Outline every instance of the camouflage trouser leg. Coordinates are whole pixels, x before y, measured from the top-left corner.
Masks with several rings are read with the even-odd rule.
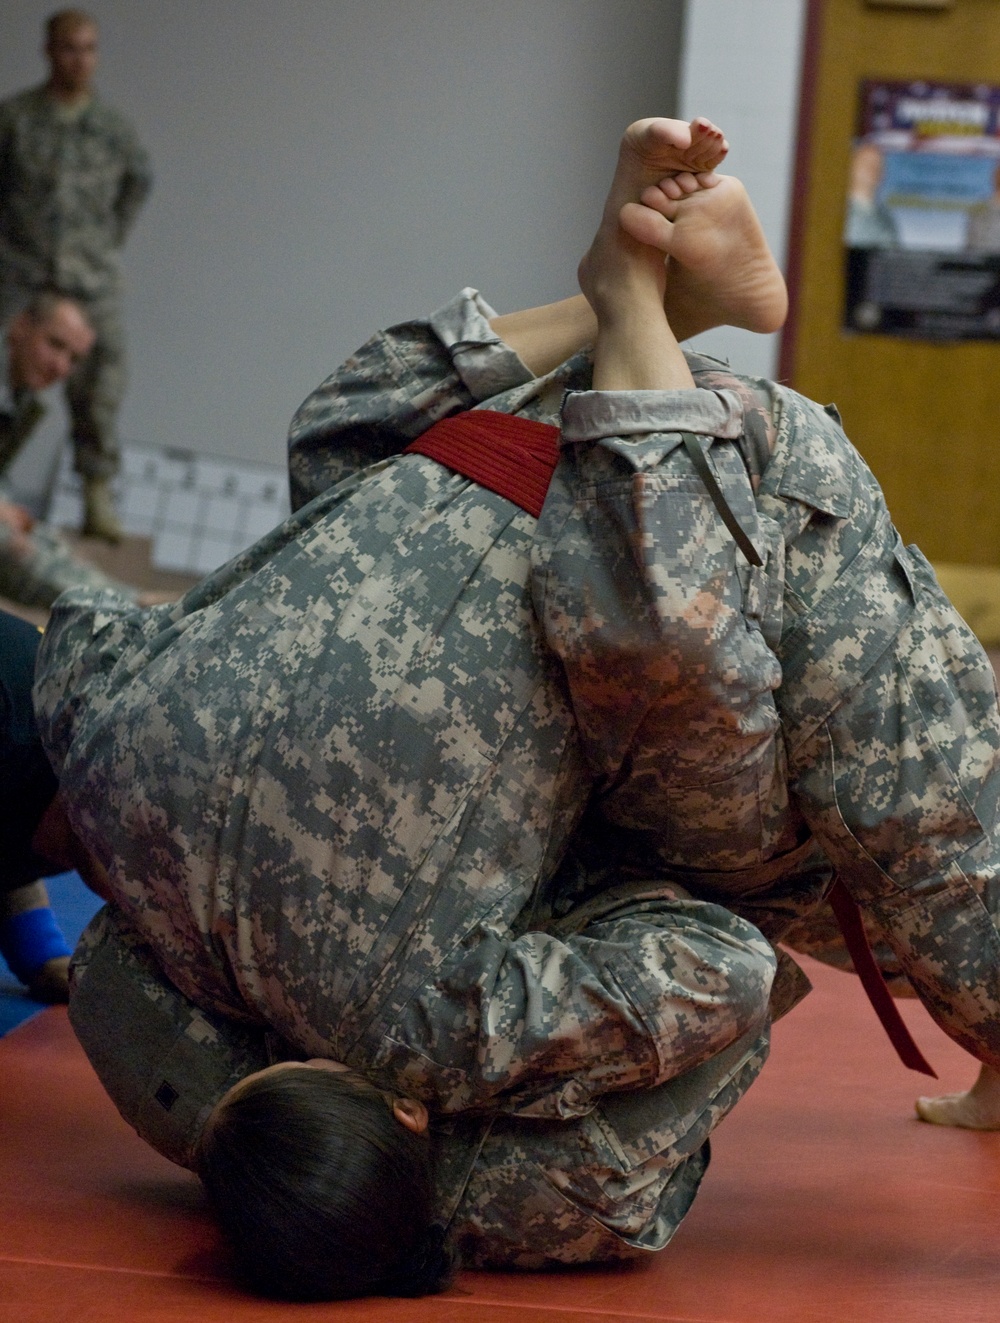
[[[760,624],[767,602],[770,566],[781,545],[774,529],[758,522],[751,485],[739,448],[732,442],[702,440],[724,497],[766,562],[752,569],[738,550],[677,434],[635,440],[633,460],[607,451],[614,441],[565,445],[540,519],[533,558],[533,595],[548,644],[564,664],[583,745],[598,782],[602,817],[613,826],[639,834],[660,865],[734,871],[761,861],[761,804],[769,801],[784,778],[774,696],[781,670]],[[644,447],[661,447],[652,464]],[[707,393],[678,391],[679,398]]]
[[[26,539],[26,546],[12,535],[12,529],[0,522],[0,595],[28,607],[50,608],[61,593],[71,588],[112,588],[135,600],[136,590],[115,580],[97,568],[77,558],[68,545],[50,525],[36,524]]]
[[[904,973],[945,1031],[982,1060],[1000,1067],[1000,807],[1000,717],[992,668],[981,646],[944,596],[923,556],[901,544],[874,478],[840,432],[825,443],[836,446],[846,507],[841,518],[815,517],[801,498],[781,498],[780,477],[787,452],[810,445],[808,428],[796,429],[793,399],[775,457],[775,474],[765,473],[762,489],[767,510],[784,524],[786,541],[786,617],[778,652],[784,675],[777,699],[786,736],[791,794],[830,860],[864,912],[871,933],[890,948]]]
[[[571,1122],[544,1122],[509,1116],[496,1119],[486,1139],[450,1228],[467,1266],[538,1268],[554,1264],[598,1263],[632,1258],[666,1246],[689,1209],[708,1165],[710,1133],[741,1098],[758,1074],[768,1054],[768,1031],[755,1030],[687,1073],[651,1089],[603,1096],[594,1112]]]
[[[65,393],[71,420],[71,433],[76,469],[83,477],[108,478],[118,471],[120,460],[116,424],[117,415],[126,387],[125,340],[119,298],[109,298],[80,301],[97,334],[97,339],[93,349],[66,382]]]

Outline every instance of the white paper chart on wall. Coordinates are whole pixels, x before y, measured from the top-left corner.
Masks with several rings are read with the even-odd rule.
[[[180,450],[124,446],[120,473],[113,483],[125,532],[152,538],[151,562],[159,568],[202,575],[209,573],[252,544],[289,515],[288,474],[282,467],[207,457]],[[47,517],[50,523],[67,528],[79,528],[82,512],[80,485],[67,448],[61,456]]]

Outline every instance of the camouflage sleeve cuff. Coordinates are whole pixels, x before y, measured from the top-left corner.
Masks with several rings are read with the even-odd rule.
[[[681,390],[591,391],[568,392],[562,405],[562,439],[564,444],[613,437],[685,432],[727,439],[739,438],[743,430],[743,408],[739,397],[732,391],[694,388]]]
[[[533,379],[533,375],[514,350],[496,335],[489,324],[489,319],[498,315],[475,290],[468,287],[429,317],[430,326],[450,353],[456,371],[476,401],[482,401]]]

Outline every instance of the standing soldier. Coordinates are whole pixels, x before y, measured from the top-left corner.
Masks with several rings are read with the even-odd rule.
[[[96,20],[80,9],[55,12],[48,21],[45,52],[51,69],[47,82],[0,103],[0,324],[8,321],[41,288],[53,289],[79,302],[97,335],[96,346],[66,383],[76,467],[84,484],[84,532],[116,543],[121,531],[108,484],[120,464],[114,422],[125,386],[124,336],[121,320],[120,249],[152,182],[147,156],[125,116],[101,102],[92,88],[98,53]]]

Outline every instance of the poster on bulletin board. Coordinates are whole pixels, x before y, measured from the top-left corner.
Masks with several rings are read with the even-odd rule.
[[[857,135],[852,146],[844,234],[847,280],[844,327],[854,332],[936,340],[1000,340],[1000,87],[929,82],[890,82],[865,79],[861,84]]]

